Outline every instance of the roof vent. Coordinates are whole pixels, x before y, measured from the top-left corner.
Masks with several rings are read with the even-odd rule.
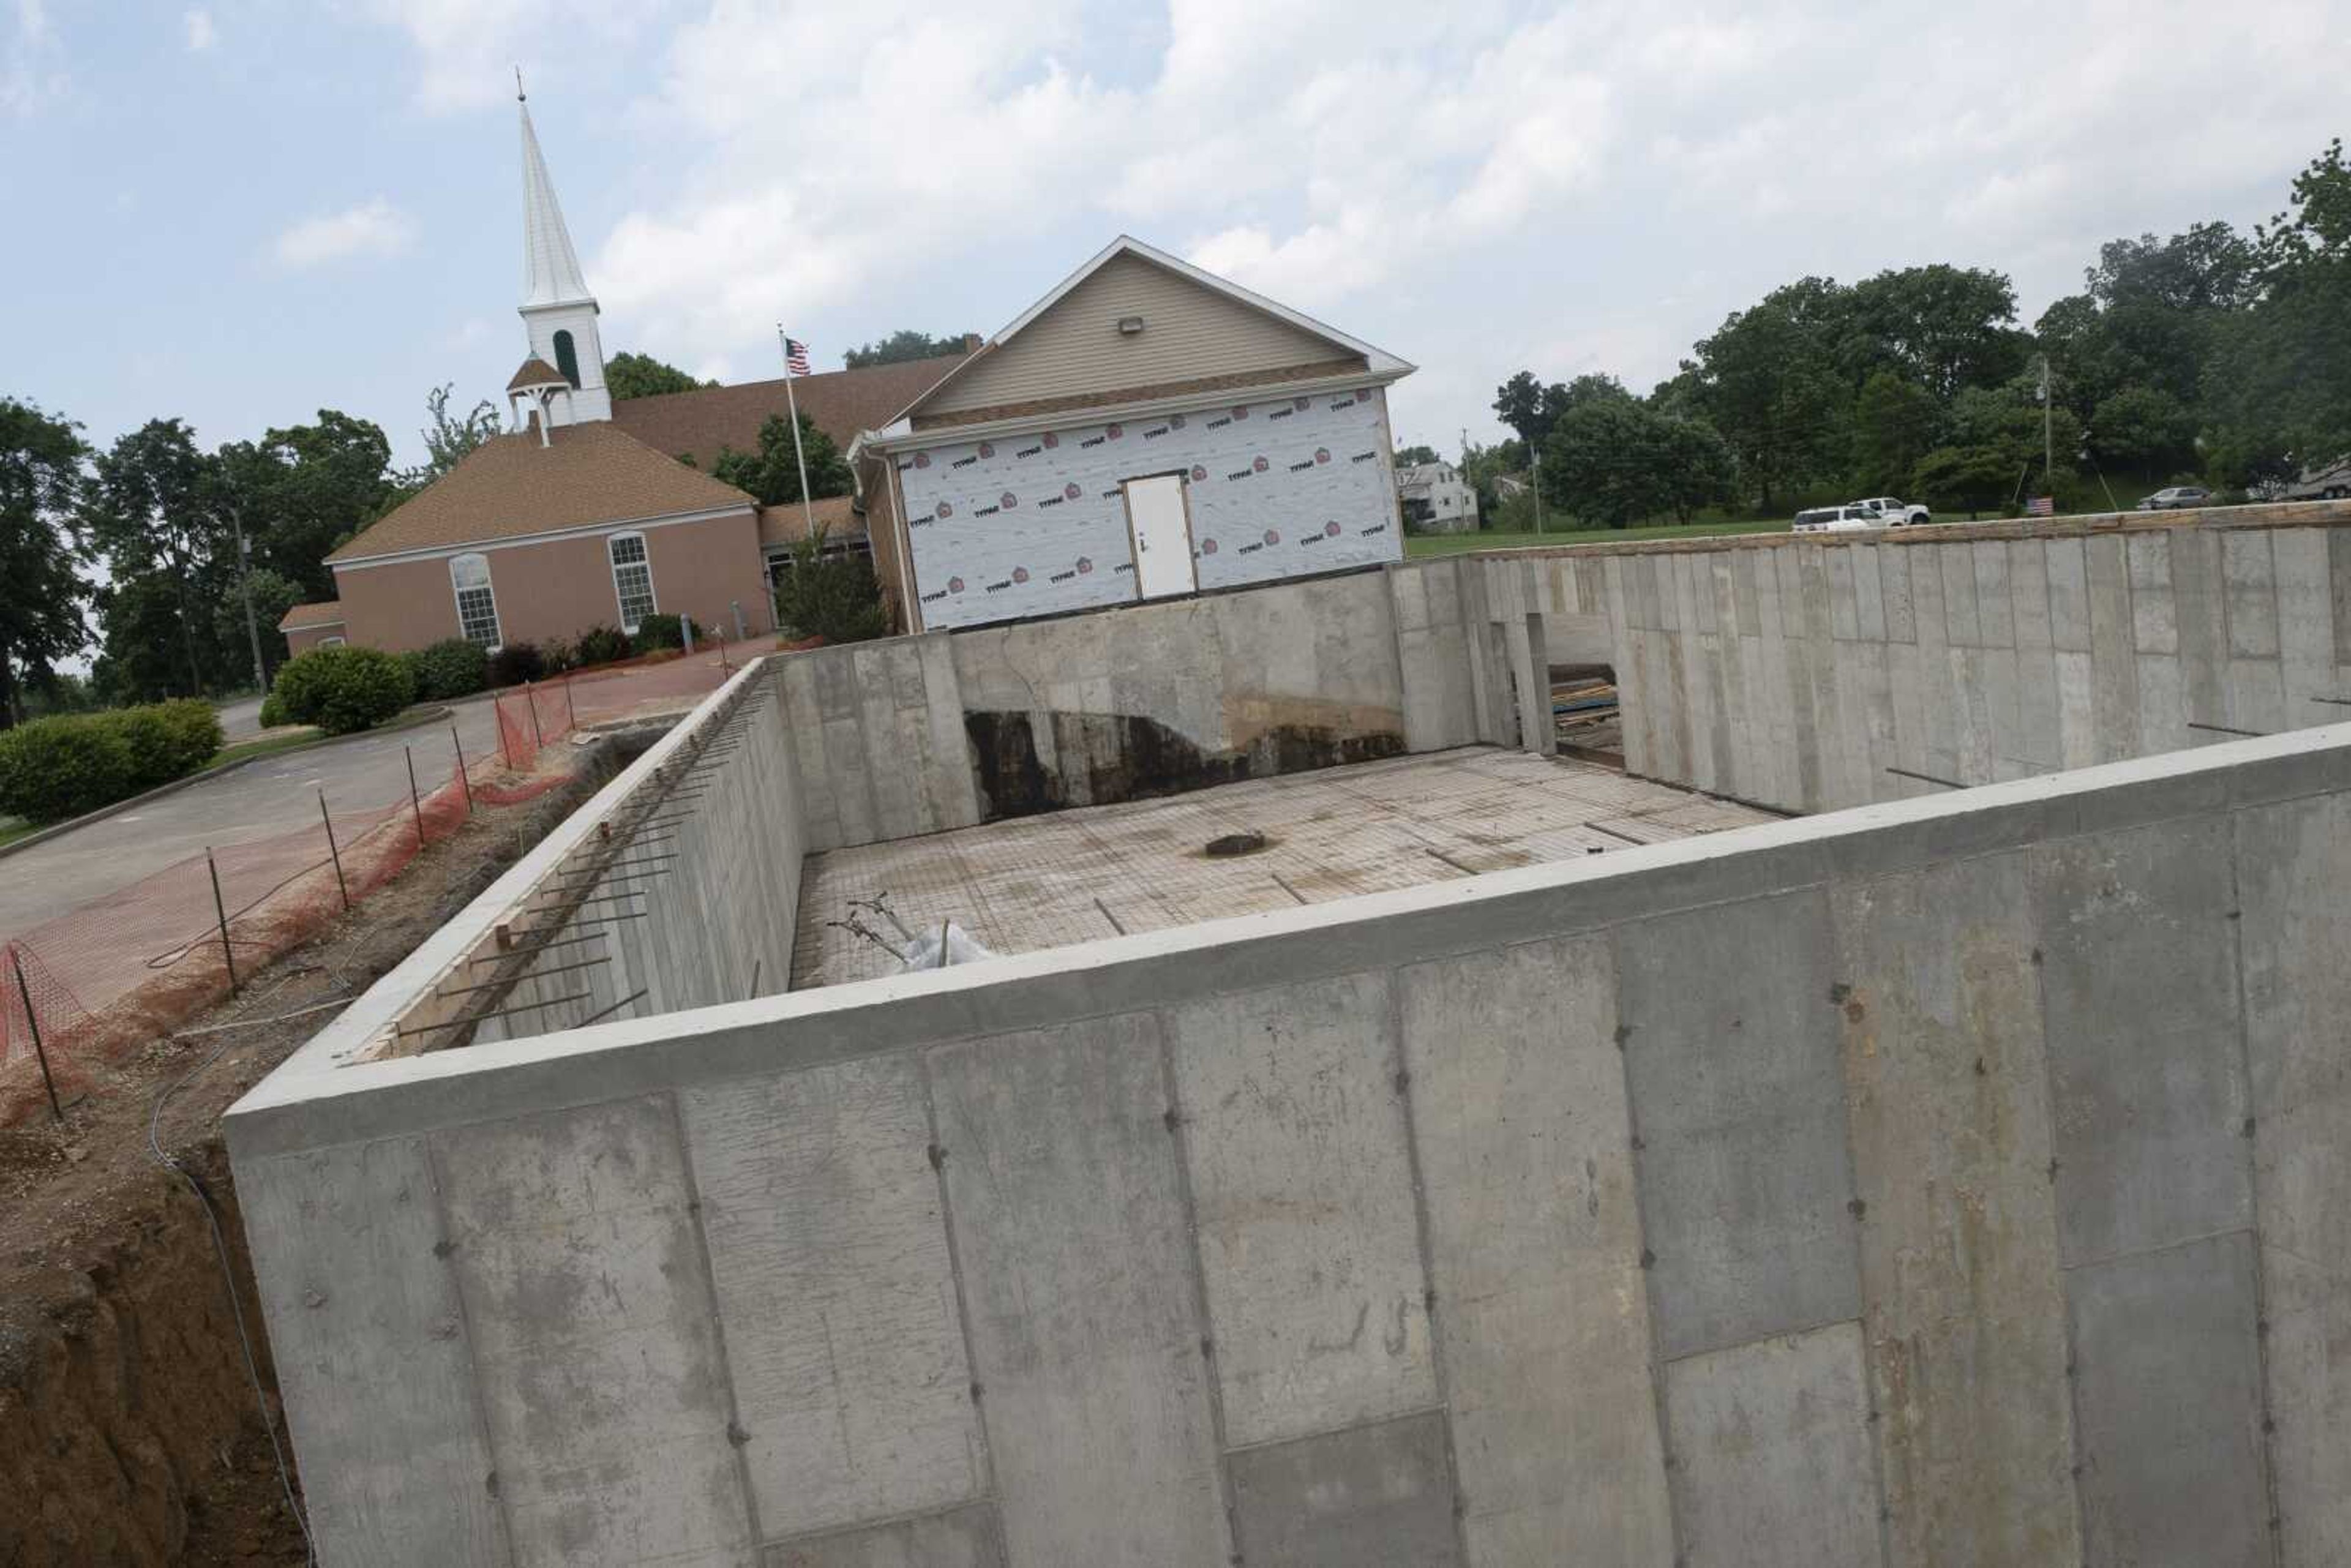
[[[1139,334],[1144,329],[1145,324],[1144,319],[1137,314],[1120,318],[1117,323],[1117,330],[1123,335],[1130,336]]]

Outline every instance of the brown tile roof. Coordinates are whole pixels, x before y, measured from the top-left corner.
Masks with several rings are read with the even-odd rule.
[[[535,355],[526,359],[510,380],[507,391],[512,392],[522,389],[556,385],[569,385],[568,377]]]
[[[747,453],[756,451],[760,429],[767,417],[787,411],[786,382],[776,380],[616,401],[613,407],[614,423],[650,445],[675,456],[691,455],[706,469],[725,446]],[[799,408],[845,451],[859,433],[880,426],[904,410],[968,356],[958,353],[931,359],[795,378],[791,391]]]
[[[914,416],[913,423],[917,431],[949,428],[1010,418],[1075,412],[1203,392],[1228,391],[1280,382],[1317,380],[1367,373],[1367,361],[1360,355],[1340,360],[1227,374],[1103,392],[1068,395]]]
[[[610,423],[599,422],[556,428],[550,444],[542,448],[537,430],[494,438],[466,455],[454,469],[328,556],[329,561],[348,561],[410,550],[455,547],[579,527],[642,520],[675,514],[754,505],[747,494],[655,450]]]
[[[795,502],[760,507],[758,536],[763,548],[788,545],[807,536],[807,519],[801,504]],[[866,518],[853,509],[854,497],[848,496],[815,499],[810,505],[815,524],[833,538],[863,537],[867,531]]]
[[[340,600],[299,605],[290,608],[281,619],[277,630],[285,632],[341,623],[342,618]]]

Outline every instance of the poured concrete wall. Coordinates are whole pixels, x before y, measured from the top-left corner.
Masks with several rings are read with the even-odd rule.
[[[1095,804],[1391,755],[1444,749],[1489,737],[1485,694],[1468,663],[1475,608],[1463,603],[1456,564],[1447,560],[1292,582],[1166,603],[951,633],[940,632],[778,655],[810,852],[896,839],[1068,806]]]
[[[1625,759],[1634,772],[1790,810],[1831,810],[2334,722],[2351,685],[2351,506],[2317,503],[2147,518],[1737,539],[1472,558],[1490,606],[1488,643],[1505,650],[1535,615],[1554,664],[1577,662],[1562,650],[1604,646],[1623,693]]]
[[[231,1112],[227,1130],[302,1476],[327,1563],[1656,1564],[2333,1564],[2351,1537],[2351,1341],[2342,887],[2351,884],[2351,729],[2260,740],[1208,925],[400,1061],[329,1065],[431,972],[404,966]]]

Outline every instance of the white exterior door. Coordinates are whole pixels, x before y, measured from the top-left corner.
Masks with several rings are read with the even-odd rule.
[[[1196,586],[1183,476],[1172,474],[1124,481],[1123,488],[1134,551],[1139,596],[1147,599],[1190,593]]]

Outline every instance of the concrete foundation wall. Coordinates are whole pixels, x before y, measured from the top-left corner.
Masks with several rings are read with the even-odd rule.
[[[2211,748],[1240,920],[399,1061],[327,1067],[399,999],[396,973],[232,1112],[227,1128],[297,1451],[326,1563],[1656,1564],[2332,1564],[2349,1539],[2351,1197],[2340,888],[2351,884],[2351,728]]]
[[[1457,563],[1443,560],[1014,625],[915,636],[778,655],[810,852],[886,841],[1067,806],[1095,804],[1407,752],[1446,749],[1484,737],[1468,659],[1473,611],[1463,602]]]
[[[1477,556],[1494,639],[1518,637],[1521,613],[1539,616],[1552,664],[1577,662],[1562,650],[1604,646],[1623,693],[1625,759],[1634,772],[1790,810],[1827,810],[2334,722],[2351,690],[2351,506],[2317,503],[2089,527],[2077,523],[1734,539],[1589,552]]]

